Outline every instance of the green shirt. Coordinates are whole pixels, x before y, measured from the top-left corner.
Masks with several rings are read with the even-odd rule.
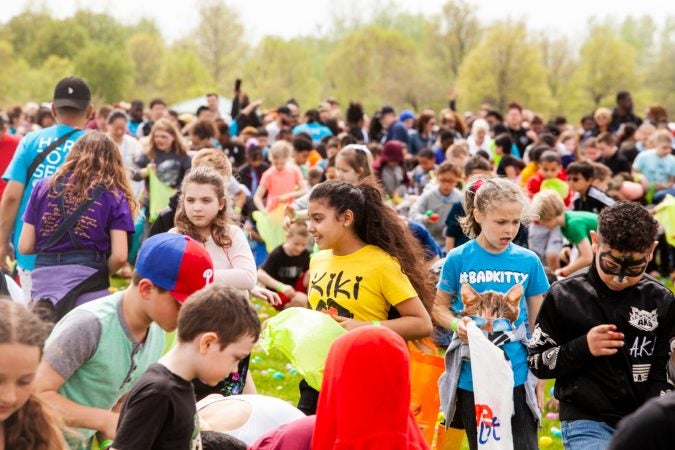
[[[63,396],[81,405],[109,410],[129,391],[150,365],[158,360],[162,352],[164,341],[163,331],[154,322],[150,325],[146,338],[143,342],[136,342],[132,336],[122,314],[122,301],[123,291],[89,302],[74,309],[56,324],[45,346],[44,358],[66,381],[58,392]],[[87,439],[94,435],[94,430],[77,430]]]
[[[594,213],[583,211],[569,211],[564,213],[565,223],[561,228],[562,234],[573,244],[578,244],[585,238],[589,239],[590,243],[590,231],[596,231],[598,226],[598,215]]]

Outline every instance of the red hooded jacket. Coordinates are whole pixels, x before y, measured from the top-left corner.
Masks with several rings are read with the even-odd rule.
[[[376,449],[399,450],[425,450],[429,449],[410,410],[410,373],[409,354],[404,340],[394,332],[384,327],[367,326],[351,331],[337,339],[331,347],[328,356],[318,404],[316,424],[311,450],[366,450]]]

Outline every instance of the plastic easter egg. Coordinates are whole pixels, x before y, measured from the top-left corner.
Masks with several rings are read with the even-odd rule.
[[[269,318],[269,315],[266,313],[262,313],[258,315],[261,320],[265,320]]]
[[[553,441],[551,437],[547,436],[541,436],[539,440],[539,445],[542,447],[546,447],[552,444]]]
[[[551,427],[551,429],[550,430],[552,435],[557,438],[561,438],[561,436],[562,434],[560,429],[556,427]]]
[[[273,377],[274,379],[278,380],[282,380],[284,377],[282,373],[278,372],[276,372]]]
[[[549,392],[552,397],[554,394],[554,387],[551,387],[550,392]]]
[[[260,375],[264,376],[268,376],[269,374],[267,370],[262,370],[261,372],[260,370]]]
[[[297,369],[293,368],[292,367],[289,371],[289,373],[293,375],[297,375],[298,373]]]
[[[547,414],[546,417],[549,420],[557,420],[559,416],[558,413],[551,412]]]
[[[291,370],[293,368],[292,364],[288,363],[285,366],[286,370]]]
[[[430,221],[433,223],[439,220],[439,216],[438,213],[434,213],[430,216],[429,217]]]
[[[443,413],[442,411],[438,413],[437,420],[440,423],[444,422],[446,418],[444,412]]]
[[[425,215],[428,217],[430,217],[435,213],[431,210],[427,210],[425,213]]]

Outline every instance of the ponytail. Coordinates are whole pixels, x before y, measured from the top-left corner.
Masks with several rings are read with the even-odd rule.
[[[481,225],[475,220],[474,213],[474,209],[484,213],[489,209],[497,205],[511,202],[520,203],[524,210],[528,208],[529,204],[521,189],[513,182],[505,178],[495,176],[477,175],[469,179],[464,193],[463,204],[465,211],[465,216],[459,218],[459,222],[465,235],[470,238],[476,238],[481,232]],[[527,217],[523,216],[523,220]]]

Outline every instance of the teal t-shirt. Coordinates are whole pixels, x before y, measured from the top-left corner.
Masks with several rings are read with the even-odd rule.
[[[527,298],[545,293],[549,286],[542,264],[534,252],[512,243],[502,253],[494,254],[483,249],[474,239],[452,250],[447,256],[439,278],[438,289],[451,294],[452,298],[451,309],[456,315],[465,308],[460,294],[462,284],[467,283],[479,294],[491,291],[505,295],[515,284],[522,284],[523,290],[519,305],[519,314],[513,325],[514,329],[520,326],[528,326]],[[502,346],[512,365],[515,386],[520,386],[526,381],[528,372],[526,347],[520,342],[507,342]],[[470,362],[462,361],[458,387],[473,392],[473,387]],[[498,330],[488,336],[493,342],[497,342],[503,336],[498,336]]]
[[[565,225],[561,227],[561,233],[573,244],[579,244],[585,237],[590,241],[590,231],[596,231],[598,226],[598,215],[594,213],[583,211],[567,211],[565,214]]]
[[[18,264],[22,268],[28,270],[34,270],[36,255],[23,255],[18,250],[18,243],[23,224],[22,218],[31,195],[34,185],[43,178],[52,176],[63,163],[74,144],[85,132],[81,130],[77,131],[55,150],[50,153],[34,172],[30,180],[26,179],[28,169],[37,156],[53,142],[74,128],[66,125],[56,125],[51,127],[29,133],[20,142],[13,158],[3,176],[3,181],[17,181],[25,186],[15,221],[12,239]]]

